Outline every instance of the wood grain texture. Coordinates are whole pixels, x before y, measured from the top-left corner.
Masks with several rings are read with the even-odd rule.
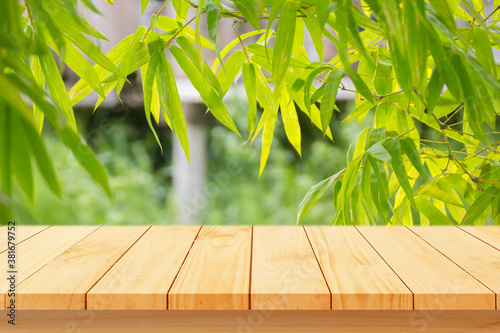
[[[498,295],[500,292],[500,251],[467,233],[464,232],[458,228],[442,227],[420,227],[418,228],[410,228],[410,230],[419,236],[482,283],[483,284]],[[497,296],[497,309],[499,308],[498,303],[499,301]]]
[[[152,226],[144,235],[105,275],[87,294],[87,309],[94,310],[167,310],[167,294],[200,228],[194,226],[178,227]]]
[[[270,309],[277,310],[323,310],[331,308],[330,301],[331,295],[311,246],[303,228],[299,227],[267,227],[255,226],[253,230],[253,245],[251,291],[251,309],[264,310]]]
[[[16,226],[16,243],[19,244],[37,234],[49,228],[49,226]],[[7,249],[8,230],[7,226],[3,226],[0,230],[0,253],[6,251]]]
[[[217,310],[236,310],[249,309],[250,264],[252,233],[252,227],[203,227],[200,232],[168,295],[169,309],[196,310],[206,309]]]
[[[483,227],[473,226],[467,226],[465,227],[459,227],[464,231],[472,235],[486,243],[494,247],[500,251],[500,226],[487,226]]]
[[[333,332],[338,333],[422,333],[469,333],[473,332],[496,333],[500,332],[500,318],[497,311],[326,311],[217,311],[87,311],[19,311],[16,328],[9,327],[5,320],[0,321],[0,332],[33,333],[66,333],[71,332],[94,333],[143,333],[147,332],[178,333],[198,332],[211,333],[246,332],[263,333],[282,333],[286,332],[317,333]],[[6,311],[0,311],[0,316],[6,319]]]
[[[81,241],[67,250],[21,283],[18,287],[17,302],[18,309],[35,310],[85,310],[85,295],[91,288],[144,233],[150,227],[144,226],[103,226]]]
[[[359,227],[360,232],[365,236],[368,241],[384,259],[414,294],[414,310],[495,310],[495,294],[471,276],[408,229],[404,227]]]
[[[351,227],[309,227],[305,228],[324,274],[332,294],[332,309],[337,310],[413,310],[413,295],[401,280],[356,229]]]
[[[99,227],[77,226],[64,226],[66,227],[50,228],[24,241],[17,246],[16,261],[17,274],[16,279],[17,285],[33,274],[66,250],[96,230]],[[10,282],[6,279],[0,279],[0,291],[4,297],[10,287]],[[7,252],[3,252],[0,256],[1,262],[7,264]],[[5,271],[9,271],[6,267]]]

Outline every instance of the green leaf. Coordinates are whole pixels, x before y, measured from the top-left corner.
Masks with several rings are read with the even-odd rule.
[[[406,137],[407,138],[400,139],[400,142],[401,146],[408,157],[410,161],[415,168],[424,179],[427,180],[428,178],[423,168],[422,162],[420,156],[420,155],[415,144],[415,143],[412,138]]]
[[[38,56],[33,54],[30,58],[30,68],[33,74],[36,83],[41,89],[45,89],[45,80]],[[38,133],[41,133],[43,125],[44,116],[43,112],[40,108],[40,106],[33,101],[33,117],[35,121],[35,125]]]
[[[157,71],[161,56],[163,53],[161,46],[159,49],[155,50],[154,43],[158,41],[156,32],[152,32],[148,37],[151,42],[148,41],[148,47],[151,53],[151,57],[149,63],[141,68],[141,73],[143,77],[144,109],[146,118],[148,125],[156,140],[161,150],[163,151],[161,143],[157,134],[152,124],[151,119],[151,104],[153,100],[153,88],[155,84],[156,73]],[[158,86],[158,82],[156,82],[156,86]]]
[[[49,51],[39,56],[40,64],[47,82],[47,85],[52,98],[63,111],[69,124],[75,133],[77,131],[76,122],[74,114],[66,88],[61,75],[52,54]]]
[[[159,16],[156,26],[157,28],[167,32],[174,33],[174,32],[178,33],[178,36],[182,36],[188,39],[192,43],[196,44],[196,31],[191,28],[192,27],[187,26],[183,26],[181,23],[170,17],[164,16]],[[200,40],[203,47],[211,50],[215,50],[215,46],[208,39],[201,35],[199,35]],[[170,39],[172,35],[166,34]],[[181,0],[184,2],[187,0]]]
[[[217,43],[217,34],[220,16],[219,13],[219,9],[217,5],[212,2],[213,1],[208,0],[206,6],[206,14],[207,18],[208,34],[210,39],[216,43]]]
[[[235,0],[235,5],[236,3],[237,8],[241,13],[248,23],[250,23],[255,29],[260,30],[260,27],[258,15],[255,4],[255,1],[251,0]]]
[[[24,193],[32,204],[34,197],[32,168],[30,156],[30,146],[27,141],[23,125],[18,111],[11,109],[9,117],[10,121],[10,140],[5,143],[10,143],[11,147],[10,151],[11,153],[11,163],[12,170],[18,181]]]
[[[373,157],[381,161],[386,162],[391,162],[392,159],[391,156],[383,146],[379,143],[375,143],[367,150]]]
[[[81,141],[77,134],[67,127],[65,127],[58,132],[62,140],[68,148],[70,148],[78,162],[80,163],[91,176],[104,190],[109,197],[112,196],[105,169],[97,159],[95,155],[89,147]]]
[[[146,28],[141,26],[137,28],[136,32],[133,34],[128,44],[120,65],[120,69],[124,75],[129,75],[131,71],[130,70],[132,58],[139,46],[144,35],[146,31]],[[118,97],[119,97],[122,89],[126,79],[118,77],[116,85],[116,92]]]
[[[487,140],[485,130],[483,123],[482,112],[477,112],[482,109],[478,103],[480,99],[474,86],[473,86],[466,67],[461,58],[455,53],[451,58],[455,69],[460,77],[460,82],[463,95],[468,97],[464,99],[464,109],[466,118],[474,134],[482,143],[487,144]]]
[[[453,195],[448,193],[441,189],[431,184],[426,184],[428,185],[424,185],[419,189],[419,193],[423,195],[426,195],[430,197],[450,204],[461,207],[464,207],[463,203],[457,198]]]
[[[436,225],[454,225],[455,223],[450,220],[437,208],[430,202],[422,196],[418,196],[414,198],[416,206],[423,215],[428,218],[431,224]]]
[[[170,121],[189,162],[190,161],[188,132],[186,122],[183,111],[181,102],[177,88],[175,77],[171,67],[163,52],[161,53],[156,74],[156,79],[158,83],[158,87],[161,107],[165,110]]]
[[[268,114],[262,116],[265,120],[263,127],[262,144],[261,157],[260,164],[259,177],[261,176],[267,162],[273,138],[274,129],[276,121],[276,115],[269,115],[273,111],[268,110],[264,112]]]
[[[225,96],[231,86],[235,83],[235,79],[240,72],[243,65],[247,59],[245,54],[241,51],[237,50],[232,53],[226,60],[224,66],[225,70],[221,71],[217,74],[216,78],[220,85],[222,92],[222,96]]]
[[[50,158],[48,154],[42,139],[34,126],[28,121],[23,119],[23,127],[26,139],[29,143],[30,150],[36,161],[39,169],[42,176],[49,186],[53,193],[59,197],[61,196],[61,191],[60,186],[58,181]]]
[[[149,0],[141,0],[141,14],[143,14],[149,2]]]
[[[272,71],[273,79],[276,85],[279,85],[286,73],[290,62],[293,45],[295,30],[297,10],[297,5],[292,1],[285,2],[278,24],[274,48],[272,66]]]
[[[328,76],[324,86],[325,91],[323,95],[322,102],[320,107],[321,117],[321,122],[324,136],[325,135],[329,126],[332,116],[336,100],[337,93],[339,88],[340,81],[344,75],[344,71],[340,69],[335,69],[337,70],[332,70]]]
[[[298,207],[297,216],[297,225],[302,219],[319,200],[332,185],[335,181],[345,170],[343,170],[327,178],[310,188],[301,202]]]
[[[292,92],[300,90],[303,85],[304,95],[304,103],[310,115],[311,111],[311,98],[310,93],[314,79],[323,72],[332,70],[332,67],[328,66],[323,66],[318,68],[317,68],[310,72],[306,79],[302,85],[302,79],[297,79],[292,87]]]
[[[427,108],[429,114],[432,114],[433,111],[438,102],[440,96],[444,86],[444,82],[438,70],[434,68],[426,90],[426,94]]]
[[[282,116],[286,134],[289,141],[296,150],[300,156],[301,154],[301,134],[299,122],[294,102],[291,100],[290,95],[288,91],[282,88],[280,99],[280,108]]]
[[[474,223],[486,210],[491,203],[494,198],[499,194],[500,190],[496,187],[490,186],[483,193],[479,194],[473,203],[467,211],[460,224],[463,225],[470,225]]]
[[[395,174],[403,191],[405,192],[408,199],[413,206],[415,206],[414,196],[413,193],[412,188],[409,182],[408,177],[401,154],[400,149],[400,144],[398,139],[391,139],[387,144],[386,148],[392,158],[391,164]]]
[[[329,9],[330,7],[330,1],[328,0],[318,0],[316,3],[316,15],[320,25],[322,29],[326,23],[326,22],[330,13]]]
[[[196,34],[195,35],[198,54],[199,62],[199,67],[203,73],[204,70],[204,56],[202,48],[201,38],[200,23],[201,15],[204,9],[205,5],[205,0],[199,0],[195,19],[195,30]]]
[[[177,40],[178,45],[180,46],[189,57],[191,61],[196,67],[200,74],[204,76],[208,81],[212,87],[216,90],[217,94],[222,98],[224,94],[219,82],[219,81],[206,63],[202,60],[200,60],[199,55],[194,47],[186,38],[182,37],[178,37]],[[201,62],[203,68],[202,70],[199,66]]]
[[[203,100],[214,116],[223,124],[237,134],[241,136],[226,108],[215,91],[208,83],[205,77],[202,76],[188,56],[183,50],[172,45],[169,49],[172,54],[183,71],[188,77],[190,81],[198,92],[199,92]]]
[[[357,73],[352,70],[348,71],[350,77],[353,83],[358,91],[362,96],[373,104],[375,104],[375,100],[372,93],[368,87],[365,83],[361,78],[358,73]]]
[[[242,69],[243,81],[249,106],[247,118],[247,124],[250,138],[253,134],[256,128],[257,114],[257,108],[256,81],[256,73],[254,64],[250,63],[245,63]]]
[[[96,63],[110,72],[120,77],[125,78],[125,75],[120,72],[120,71],[106,55],[91,41],[73,26],[70,24],[61,24],[60,28],[68,39],[77,47],[88,57]]]
[[[11,136],[10,132],[11,130],[10,121],[11,113],[13,112],[7,105],[4,101],[0,99],[0,162],[2,166],[0,169],[0,187],[4,193],[9,197],[12,193],[12,181],[11,158],[11,143],[10,145]]]

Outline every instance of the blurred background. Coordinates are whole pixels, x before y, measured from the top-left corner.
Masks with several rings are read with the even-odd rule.
[[[94,111],[97,95],[90,96],[74,107],[80,131],[107,169],[114,196],[112,200],[94,183],[63,144],[55,139],[47,125],[44,129],[47,147],[55,158],[55,166],[60,178],[63,191],[62,200],[53,195],[38,176],[35,204],[31,206],[23,196],[19,198],[32,223],[57,224],[253,224],[295,224],[297,207],[310,187],[346,166],[346,154],[349,146],[361,129],[361,125],[354,122],[339,124],[354,106],[354,94],[340,90],[336,103],[342,112],[335,114],[331,124],[334,142],[330,141],[299,112],[299,119],[302,130],[302,156],[298,155],[288,142],[282,126],[277,126],[269,160],[263,174],[259,179],[260,137],[252,144],[246,141],[246,115],[248,107],[241,77],[225,98],[229,111],[243,135],[243,140],[217,122],[207,111],[197,93],[179,69],[174,68],[188,124],[191,152],[191,164],[188,163],[180,146],[164,121],[155,126],[163,146],[163,154],[147,124],[144,113],[140,72],[135,73],[129,77],[130,85],[125,85],[119,100],[114,92]],[[152,13],[156,13],[165,2],[152,0],[142,17],[140,13],[140,1],[118,1],[112,6],[104,1],[95,1],[102,15],[88,11],[84,13],[92,24],[111,41],[99,45],[105,53],[123,38],[133,33],[139,25],[148,25]],[[334,214],[332,195],[326,195],[302,221],[306,224],[330,224]],[[219,29],[218,40],[221,48],[236,37],[230,20],[222,20]],[[79,78],[67,68],[64,76],[68,90]],[[305,45],[312,59],[316,54],[310,38],[306,35]],[[335,55],[330,43],[325,43],[325,59],[330,59]],[[247,32],[250,27],[240,24],[235,27],[240,34]],[[210,66],[216,56],[207,52],[205,59]],[[163,15],[172,16],[174,12],[168,5]],[[348,89],[351,85],[347,77],[343,83]],[[368,116],[365,123],[372,122]]]

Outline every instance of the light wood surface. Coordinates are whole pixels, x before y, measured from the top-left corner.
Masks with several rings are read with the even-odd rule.
[[[240,310],[249,309],[250,253],[252,238],[252,227],[215,227],[203,227],[194,244],[168,296],[169,300],[169,309],[178,310]]]
[[[17,297],[18,309],[35,310],[71,310],[86,309],[85,296],[88,291],[145,232],[149,228],[145,226],[129,226],[125,227],[103,226],[89,236],[70,248],[25,280],[19,284]]]
[[[494,247],[500,251],[500,227],[487,226],[485,227],[471,226],[469,227],[459,227],[464,231],[472,235],[486,243]]]
[[[15,230],[16,238],[16,243],[19,244],[33,236],[49,228],[49,226],[16,226],[16,232]],[[7,226],[3,226],[0,229],[0,252],[5,252],[7,249],[8,230]]]
[[[458,228],[440,227],[421,227],[409,229],[419,236],[482,283],[496,294],[500,294],[500,275],[497,274],[500,272],[500,251],[494,248],[469,234],[464,232]],[[497,298],[497,309],[500,303]]]
[[[175,227],[171,226],[141,227],[31,227],[19,226],[17,251],[18,273],[16,302],[18,310],[160,310],[191,309],[208,311],[229,309],[234,310],[358,310],[367,309],[397,311],[401,309],[428,310],[492,310],[500,308],[498,301],[500,266],[500,227],[433,228],[379,227],[364,228],[346,227],[224,227]],[[0,301],[5,300],[6,281],[1,280],[0,287],[3,291]],[[6,267],[6,251],[0,257],[0,267]]]
[[[183,332],[226,333],[230,332],[241,333],[253,332],[258,333],[283,333],[287,332],[316,333],[334,332],[339,333],[423,333],[498,333],[500,329],[500,320],[498,311],[331,311],[222,311],[174,311],[167,311],[19,311],[18,320],[15,330],[7,325],[5,320],[0,321],[0,332],[35,333],[137,333],[154,332],[158,333]],[[6,311],[0,311],[0,316],[6,318]]]
[[[419,310],[431,309],[454,310],[495,309],[495,294],[474,278],[408,229],[397,227],[359,227],[358,229],[368,241],[409,288],[414,294],[414,309]]]
[[[32,237],[27,239],[17,248],[16,259],[16,283],[18,284],[33,274],[66,250],[90,234],[97,229],[97,227],[77,226],[64,226],[66,227],[51,228],[36,234]],[[10,287],[10,282],[6,279],[0,279],[0,291],[4,297]],[[0,256],[1,262],[6,271],[11,271],[6,267],[7,261],[7,256],[8,252],[3,252]],[[38,245],[45,244],[42,246]]]
[[[87,308],[93,310],[167,310],[167,294],[198,232],[201,227],[172,227],[166,228],[153,225],[127,253],[124,257],[113,266],[106,274],[87,294]]]
[[[334,228],[326,227],[309,227],[305,228],[328,284],[332,294],[332,309],[345,310],[413,310],[413,298],[412,293],[379,255],[355,228],[347,227],[340,227]]]
[[[302,227],[267,227],[255,226],[253,230],[253,245],[251,291],[251,309],[264,310],[270,309],[279,310],[295,310],[310,309],[319,310],[331,308],[330,299],[331,295],[308,239]]]

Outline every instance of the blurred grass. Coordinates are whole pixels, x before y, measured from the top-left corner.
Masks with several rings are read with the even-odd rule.
[[[55,166],[64,192],[61,199],[53,195],[41,179],[40,175],[36,175],[36,197],[32,207],[20,193],[18,199],[23,202],[23,209],[31,214],[32,218],[19,214],[22,223],[28,224],[81,225],[100,224],[119,225],[160,224],[179,224],[176,213],[177,208],[172,186],[172,175],[170,151],[172,135],[166,128],[160,131],[165,151],[163,156],[159,155],[159,149],[148,131],[139,137],[133,121],[124,118],[112,121],[99,133],[99,138],[91,140],[92,146],[107,169],[114,197],[111,201],[79,165],[67,148],[49,134],[45,135],[46,144],[55,160]],[[305,123],[303,134],[303,157],[299,157],[287,141],[281,125],[273,143],[269,161],[262,176],[258,179],[258,171],[260,148],[258,141],[251,145],[221,126],[210,126],[209,133],[207,182],[215,189],[198,213],[203,224],[284,225],[296,224],[296,211],[298,205],[310,187],[345,166],[345,157],[348,146],[360,128],[354,123],[343,124],[340,128],[336,122],[332,124],[335,143],[331,142],[309,124]],[[326,195],[303,220],[303,224],[329,224],[333,217],[332,195]],[[230,105],[233,110],[247,107],[241,100],[231,100]],[[238,128],[245,128],[246,119],[236,117]],[[234,172],[224,172],[230,164]]]

